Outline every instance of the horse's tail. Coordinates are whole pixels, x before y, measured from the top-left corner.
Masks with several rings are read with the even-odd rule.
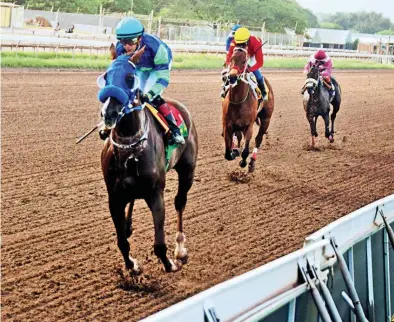
[[[269,93],[269,99],[270,101],[272,97],[272,103],[274,103],[274,95],[271,84],[270,83],[266,77],[264,77],[264,80],[267,86]]]

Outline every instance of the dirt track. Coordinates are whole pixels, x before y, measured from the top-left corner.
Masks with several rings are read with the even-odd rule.
[[[143,202],[137,202],[133,221],[132,254],[142,262],[145,270],[140,282],[135,285],[127,284],[120,274],[123,262],[116,244],[115,232],[107,207],[106,193],[100,167],[101,142],[96,133],[76,147],[74,139],[96,124],[99,116],[95,79],[99,73],[69,72],[2,72],[2,102],[2,259],[2,319],[10,321],[138,320],[207,288],[291,252],[302,245],[304,237],[345,214],[377,199],[394,193],[394,72],[341,72],[336,74],[343,90],[343,104],[337,118],[335,143],[331,146],[324,137],[322,120],[318,121],[320,152],[308,151],[309,131],[299,91],[304,79],[302,73],[266,71],[276,94],[275,111],[262,152],[258,155],[256,171],[249,184],[238,184],[228,179],[229,172],[238,169],[238,161],[230,162],[224,160],[224,151],[220,125],[219,74],[204,72],[174,72],[168,95],[185,103],[194,117],[199,135],[200,151],[195,183],[190,192],[185,217],[185,229],[190,260],[180,273],[166,275],[153,254],[153,227],[151,215]],[[176,214],[172,202],[176,191],[177,177],[171,172],[167,179],[166,196],[167,214],[166,227],[168,246],[173,252],[176,227]]]

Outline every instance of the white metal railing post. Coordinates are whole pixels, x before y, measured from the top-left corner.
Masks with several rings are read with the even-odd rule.
[[[371,237],[368,237],[366,241],[366,245],[367,265],[367,278],[368,300],[368,306],[369,318],[371,322],[375,322],[374,309],[375,311],[374,298],[373,279],[372,252]]]
[[[390,243],[388,233],[385,229],[383,232],[384,236],[384,261],[385,275],[384,273],[385,279],[385,285],[386,313],[386,321],[388,322],[393,321],[391,317],[391,300],[390,279],[390,261],[389,257]]]

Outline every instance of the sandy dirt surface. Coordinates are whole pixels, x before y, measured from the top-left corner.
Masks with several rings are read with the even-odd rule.
[[[99,105],[97,99],[96,72],[6,71],[1,74],[2,175],[1,180],[2,241],[1,264],[2,273],[1,290],[2,320],[7,321],[38,321],[119,320],[136,321],[223,281],[250,270],[299,248],[306,236],[355,209],[392,193],[394,189],[394,72],[371,71],[361,72],[344,71],[335,74],[343,89],[343,103],[337,118],[335,143],[331,144],[324,138],[323,121],[318,122],[320,151],[308,151],[309,129],[299,92],[305,75],[289,71],[266,71],[276,95],[276,106],[270,127],[257,160],[256,171],[247,183],[235,183],[228,176],[238,168],[238,161],[229,162],[224,159],[224,145],[221,132],[220,73],[175,71],[167,95],[186,103],[194,117],[199,135],[199,155],[195,182],[189,194],[184,220],[190,262],[177,274],[165,274],[153,253],[153,225],[151,215],[142,200],[137,202],[133,220],[134,234],[130,237],[132,253],[144,265],[144,274],[134,285],[122,276],[123,261],[116,244],[115,230],[107,206],[107,197],[100,166],[101,142],[96,133],[77,146],[74,140],[99,122]],[[175,250],[176,214],[173,203],[178,181],[174,171],[167,176],[166,196],[166,231],[169,251]]]

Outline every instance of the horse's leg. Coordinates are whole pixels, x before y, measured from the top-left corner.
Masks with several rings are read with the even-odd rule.
[[[236,157],[235,153],[232,151],[233,143],[233,133],[232,129],[227,127],[227,128],[223,129],[225,130],[225,159],[229,161],[234,160]]]
[[[133,198],[128,205],[126,212],[126,218],[125,225],[126,237],[129,238],[132,234],[133,230],[132,225],[132,215],[134,203],[135,200]]]
[[[138,264],[137,260],[132,258],[129,253],[130,251],[130,246],[127,238],[125,226],[126,225],[125,214],[125,210],[126,204],[119,199],[114,196],[109,196],[109,207],[112,219],[114,223],[117,234],[117,243],[120,250],[123,256],[125,263],[127,269],[132,271],[136,275],[140,274],[142,271]]]
[[[310,125],[311,137],[311,144],[313,149],[315,148],[316,144],[316,138],[318,135],[316,129],[316,125],[317,117],[313,117],[315,116],[311,114],[307,114],[307,118]]]
[[[155,233],[154,252],[156,256],[160,259],[164,266],[166,272],[173,272],[178,271],[181,267],[181,263],[171,260],[167,256],[167,247],[165,243],[165,234],[164,230],[165,216],[165,208],[164,204],[163,191],[160,189],[158,189],[152,193],[149,198],[146,199],[147,204],[152,212],[154,224]]]
[[[249,165],[249,172],[254,172],[255,168],[255,163],[257,158],[257,154],[260,149],[263,139],[264,134],[266,133],[269,126],[270,122],[271,115],[268,115],[264,113],[264,109],[258,114],[262,114],[257,117],[260,119],[260,125],[258,133],[255,139],[255,147],[253,150]]]
[[[333,110],[331,114],[331,130],[330,132],[333,139],[335,131],[334,128],[334,124],[336,117],[337,112],[339,111],[340,105],[341,104],[336,101],[333,101]]]
[[[330,135],[329,120],[329,112],[328,112],[324,115],[323,120],[324,118],[325,128],[325,137],[330,140],[331,143]]]
[[[238,131],[233,135],[233,148],[232,150],[236,156],[236,157],[240,156],[240,152],[242,136],[242,132]],[[235,145],[237,142],[237,147],[235,147]]]
[[[175,168],[178,174],[178,192],[175,198],[175,202],[174,202],[178,217],[177,218],[177,224],[176,245],[174,253],[176,259],[180,259],[184,265],[187,261],[188,257],[187,252],[185,245],[186,238],[183,229],[183,214],[187,201],[187,194],[191,187],[193,183],[194,178],[195,162],[186,157],[181,159],[178,163]]]
[[[246,160],[250,152],[249,147],[253,132],[253,125],[254,121],[253,121],[244,132],[245,142],[244,148],[241,155],[242,159],[239,164],[242,168],[246,167],[247,163]]]

